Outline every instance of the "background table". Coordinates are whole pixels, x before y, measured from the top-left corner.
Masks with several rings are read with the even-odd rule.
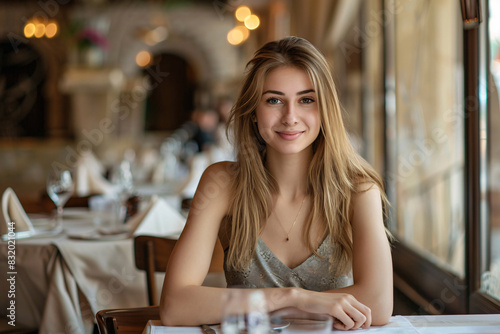
[[[63,234],[55,237],[16,240],[16,294],[15,298],[16,312],[16,325],[39,328],[39,333],[92,333],[96,312],[102,309],[148,306],[147,298],[145,273],[136,269],[135,265],[132,239],[90,241],[92,240],[74,240]],[[84,218],[64,219],[64,228],[69,234],[86,233],[93,229],[92,218],[88,216]],[[0,263],[1,279],[5,283],[7,271],[7,244],[3,241],[0,245]],[[4,315],[10,301],[7,297],[8,289],[7,284],[0,284],[0,313]],[[159,290],[162,286],[163,274],[157,276]],[[212,285],[222,284],[220,280],[212,279]]]

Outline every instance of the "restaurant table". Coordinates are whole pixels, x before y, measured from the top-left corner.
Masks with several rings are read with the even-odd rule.
[[[373,326],[367,330],[359,329],[350,333],[403,334],[470,334],[474,333],[491,334],[500,334],[500,314],[487,314],[485,315],[462,315],[414,316],[393,316],[388,324],[384,326]],[[200,327],[176,327],[160,326],[158,321],[150,321],[144,330],[143,334],[185,333],[188,334],[195,334],[204,333]],[[284,334],[291,333],[296,333],[299,331],[292,331],[285,328],[278,332]],[[221,333],[220,326],[211,326],[217,333]],[[331,333],[349,333],[349,332],[337,330],[332,330]]]
[[[147,305],[145,280],[144,275],[136,269],[134,264],[132,239],[114,238],[95,240],[84,240],[70,239],[68,235],[86,235],[94,228],[90,214],[79,217],[64,218],[63,225],[66,233],[53,236],[22,239],[17,239],[15,246],[15,270],[7,269],[7,245],[4,241],[0,245],[0,266],[3,276],[12,271],[15,279],[15,296],[11,298],[3,298],[8,295],[7,286],[1,285],[0,290],[1,299],[0,310],[3,316],[11,300],[15,300],[15,324],[20,327],[39,328],[39,333],[92,333],[95,313],[102,308]]]
[[[7,255],[8,247],[6,241],[0,242],[0,266],[2,282],[6,282],[6,278],[13,277],[14,285],[0,283],[0,314],[5,317],[10,302],[15,301],[15,321],[17,328],[21,327],[38,328],[40,334],[53,333],[92,333],[94,326],[96,312],[102,309],[147,306],[147,298],[145,273],[136,269],[133,250],[133,240],[123,235],[105,237],[98,239],[88,237],[94,226],[89,212],[82,208],[81,216],[66,216],[63,221],[65,233],[55,236],[20,239],[16,240],[15,249],[15,267],[12,271],[7,265],[8,261]],[[162,285],[163,274],[159,273],[157,277],[159,290]],[[8,296],[14,286],[15,296]]]

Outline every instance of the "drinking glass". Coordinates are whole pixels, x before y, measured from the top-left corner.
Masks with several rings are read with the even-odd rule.
[[[112,177],[114,185],[115,184],[118,186],[119,192],[125,196],[129,194],[133,191],[133,177],[132,173],[131,162],[127,160],[122,160],[114,174]]]
[[[223,334],[269,334],[271,330],[264,293],[258,290],[252,291],[241,289],[229,289],[226,299],[223,304],[224,306],[222,312],[223,320],[221,326]]]
[[[102,195],[97,195],[89,198],[88,205],[93,217],[94,226],[97,232],[103,234],[116,234],[126,232],[126,225],[123,224],[125,218],[126,208],[122,206],[118,196]]]
[[[52,169],[47,178],[47,192],[49,196],[56,206],[57,208],[56,220],[56,224],[55,229],[62,230],[62,222],[63,208],[68,200],[72,195],[74,191],[74,185],[72,175],[70,170],[66,169]]]

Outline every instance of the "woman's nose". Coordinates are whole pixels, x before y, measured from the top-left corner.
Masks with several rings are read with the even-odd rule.
[[[296,125],[298,122],[295,108],[292,105],[288,104],[284,106],[283,111],[282,122],[284,125],[291,126]]]

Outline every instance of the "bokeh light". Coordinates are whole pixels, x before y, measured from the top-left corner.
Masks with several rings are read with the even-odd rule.
[[[242,31],[236,27],[232,29],[231,29],[227,35],[227,39],[230,44],[235,45],[241,44],[244,40],[244,35]]]
[[[57,34],[58,28],[56,23],[52,22],[48,24],[47,24],[45,28],[45,35],[47,38],[51,38],[55,36]]]
[[[249,16],[244,20],[244,22],[245,26],[249,29],[252,30],[256,29],[260,24],[260,20],[257,15],[253,14]]]
[[[45,25],[42,23],[37,23],[36,25],[35,23],[35,28],[34,35],[36,38],[40,38],[44,36],[45,34]]]
[[[144,36],[144,42],[149,45],[152,46],[157,44],[165,40],[168,36],[168,30],[164,27],[160,26],[148,31]]]
[[[245,22],[244,21],[247,17],[251,15],[251,10],[246,6],[241,6],[236,9],[235,14],[236,19],[241,22]]]
[[[143,50],[144,51],[140,51],[136,56],[136,61],[137,65],[141,67],[145,67],[149,65],[150,63],[152,58],[151,54],[147,51]]]
[[[244,25],[240,25],[234,28],[234,29],[238,30],[242,33],[243,39],[242,43],[243,42],[247,40],[250,34],[250,32]]]
[[[27,23],[24,28],[24,35],[26,38],[30,38],[34,36],[35,30],[35,24],[33,23]]]
[[[27,21],[24,27],[23,33],[26,38],[33,38],[31,37],[40,38],[45,37],[52,38],[58,34],[59,27],[56,21],[49,21],[46,25],[39,20],[35,18],[31,18],[31,19]]]

